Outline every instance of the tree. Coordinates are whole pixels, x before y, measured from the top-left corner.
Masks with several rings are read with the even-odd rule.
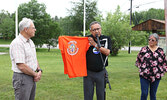
[[[120,12],[120,7],[118,6],[116,10],[112,15],[112,13],[108,13],[107,17],[103,20],[105,21],[100,22],[102,23],[102,34],[105,34],[111,37],[112,41],[112,55],[116,56],[118,53],[119,49],[120,49],[124,46],[128,44],[128,43],[131,38],[130,34],[132,34],[131,27],[129,24],[129,16],[126,15]]]
[[[147,45],[148,41],[148,38],[149,34],[147,32],[143,31],[133,31],[133,35],[131,39],[131,43],[133,43],[130,45],[135,46],[143,46]]]
[[[69,35],[83,35],[81,34],[83,30],[83,22],[84,10],[83,12],[84,6],[84,0],[80,0],[79,2],[72,2],[73,6],[74,5],[72,9],[70,10],[68,10],[70,14],[69,16],[62,20],[63,21],[65,22],[63,24],[64,26],[63,30],[67,30],[64,32]],[[95,17],[97,16],[99,12],[96,6],[97,5],[97,1],[87,0],[86,1],[86,30],[90,29],[89,28],[89,24],[93,21],[95,21]]]
[[[60,29],[56,21],[53,20],[50,15],[46,13],[46,6],[44,4],[40,4],[36,1],[38,0],[31,0],[30,2],[21,4],[22,5],[19,5],[18,9],[19,21],[23,19],[21,18],[27,17],[33,19],[37,30],[36,32],[36,36],[32,38],[34,42],[36,45],[37,46],[41,46],[45,43],[50,43],[50,40],[53,39],[57,38],[59,36],[57,36],[60,31]],[[51,44],[53,44],[52,42]]]
[[[73,30],[72,21],[69,16],[67,16],[63,18],[60,18],[58,22],[60,27],[62,31],[62,33],[61,31],[62,35],[76,35],[71,33],[73,33]]]
[[[0,14],[0,33],[2,33],[3,40],[4,39],[12,39],[14,36],[14,32],[15,34],[14,29],[14,20],[13,20],[11,15],[9,15],[11,14],[6,11],[2,10]]]
[[[134,11],[132,18],[134,19],[132,19],[134,24],[136,25],[140,23],[149,19],[154,19],[165,20],[164,11],[164,9],[156,9],[152,8],[147,11],[135,12]]]
[[[48,33],[50,34],[47,35],[45,36],[50,40],[46,41],[46,44],[48,44],[48,51],[50,51],[50,46],[56,46],[57,44],[57,39],[60,34],[61,31],[59,27],[58,28],[58,23],[54,21],[50,21],[49,26],[49,32]],[[55,34],[51,34],[49,33],[57,33]]]

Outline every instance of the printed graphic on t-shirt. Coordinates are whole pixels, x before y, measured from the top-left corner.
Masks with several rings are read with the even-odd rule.
[[[94,54],[99,54],[99,52],[94,46],[93,51]]]
[[[102,47],[107,48],[108,48],[108,42],[107,38],[105,38],[101,40],[100,43]]]
[[[75,41],[70,41],[69,43],[68,41],[68,46],[67,51],[69,55],[73,55],[77,54],[79,48],[78,48],[76,44],[78,43]]]

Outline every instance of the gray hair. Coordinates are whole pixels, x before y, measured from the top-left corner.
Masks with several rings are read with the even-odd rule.
[[[24,18],[20,21],[19,26],[19,31],[25,30],[23,29],[25,28],[30,27],[31,23],[32,23],[34,22],[30,19],[28,18]]]
[[[159,37],[157,33],[154,33],[150,35],[149,38],[152,36],[156,39],[157,43],[159,39]]]
[[[90,23],[89,29],[91,30],[91,26],[95,24],[99,24],[101,28],[101,24],[99,22],[95,21],[94,21]]]

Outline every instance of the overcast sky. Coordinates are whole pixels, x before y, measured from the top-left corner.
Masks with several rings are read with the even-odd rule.
[[[67,9],[70,9],[72,5],[70,2],[73,1],[81,1],[79,0],[38,0],[38,3],[44,3],[46,6],[47,7],[46,12],[50,14],[52,17],[56,16],[60,17],[64,17],[68,15]],[[103,16],[106,16],[106,13],[109,12],[114,12],[117,7],[117,5],[120,5],[121,11],[127,13],[129,13],[128,9],[130,8],[130,0],[97,0],[97,5],[98,9],[102,12]],[[133,12],[135,11],[139,11],[148,10],[150,8],[159,8],[164,9],[164,0],[133,0]],[[4,9],[6,11],[10,11],[8,12],[13,13],[18,5],[22,3],[27,3],[31,0],[1,0],[0,6],[0,10]],[[136,8],[136,6],[139,6],[139,8]]]

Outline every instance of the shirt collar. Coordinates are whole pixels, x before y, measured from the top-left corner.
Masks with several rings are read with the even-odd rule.
[[[95,39],[92,34],[90,35],[95,41]],[[99,39],[103,38],[102,37],[102,35],[100,35]]]
[[[21,34],[19,34],[19,38],[24,42],[29,42],[30,40],[31,39],[27,39]]]

